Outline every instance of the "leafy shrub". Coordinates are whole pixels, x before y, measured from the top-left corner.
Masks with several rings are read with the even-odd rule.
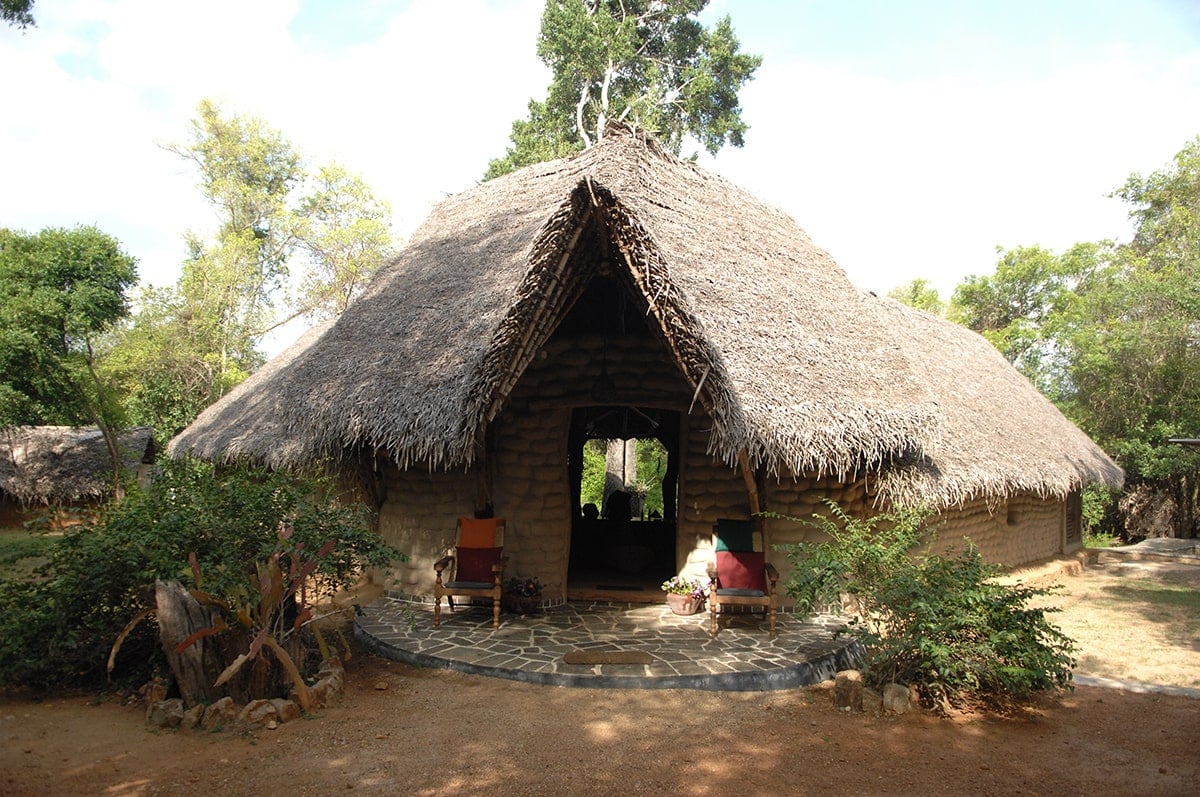
[[[74,527],[56,541],[37,581],[0,580],[0,604],[8,608],[0,616],[0,684],[40,685],[93,683],[103,676],[110,647],[128,621],[152,603],[156,579],[191,581],[189,555],[194,554],[208,595],[231,606],[247,606],[257,599],[251,577],[278,552],[281,527],[289,527],[290,545],[316,552],[332,539],[337,541],[311,573],[316,588],[330,590],[351,583],[366,566],[382,566],[403,556],[382,542],[362,505],[342,503],[331,482],[243,467],[220,469],[196,460],[167,461],[162,474],[146,491],[132,490],[121,503],[106,506],[94,524]],[[151,627],[146,625],[122,646],[122,660],[141,663],[141,669],[130,677],[143,678],[161,659]]]
[[[865,647],[864,680],[877,688],[889,682],[916,684],[925,705],[941,709],[975,703],[996,706],[1029,698],[1036,691],[1069,687],[1075,662],[1073,641],[1046,619],[1047,609],[1029,608],[1029,600],[1056,590],[996,582],[1001,569],[985,562],[972,545],[952,557],[915,552],[927,514],[910,510],[863,519],[852,518],[831,503],[833,519],[818,515],[813,525],[826,533],[828,541],[792,546],[787,555],[794,569],[786,592],[805,610],[841,599],[853,615],[846,631]]]

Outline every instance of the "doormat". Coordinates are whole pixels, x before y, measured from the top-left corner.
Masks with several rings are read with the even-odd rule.
[[[654,658],[646,651],[623,651],[575,649],[564,655],[563,660],[566,664],[583,665],[606,664],[651,664]]]
[[[643,587],[639,585],[618,585],[598,584],[596,587],[597,590],[612,591],[642,591]]]

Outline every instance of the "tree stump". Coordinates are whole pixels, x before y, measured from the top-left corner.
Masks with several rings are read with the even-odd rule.
[[[156,581],[155,592],[160,639],[170,667],[186,706],[214,702],[221,696],[220,691],[212,685],[224,668],[222,652],[212,637],[201,638],[181,652],[175,651],[178,645],[196,632],[213,627],[219,612],[197,602],[179,582]]]

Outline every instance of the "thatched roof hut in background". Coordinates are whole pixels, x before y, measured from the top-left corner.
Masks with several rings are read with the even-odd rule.
[[[378,500],[397,502],[407,473],[475,472],[481,480],[505,479],[512,468],[532,467],[528,452],[481,464],[499,425],[566,438],[572,410],[590,404],[671,408],[684,418],[684,465],[693,469],[680,503],[678,564],[719,513],[757,511],[797,485],[859,484],[838,493],[873,502],[918,501],[944,508],[1021,492],[1060,499],[1088,482],[1119,483],[1118,468],[977,335],[862,293],[792,219],[722,178],[663,152],[649,136],[621,128],[582,154],[526,168],[440,202],[401,253],[379,271],[364,296],[335,321],[311,332],[204,413],[171,443],[168,451],[220,461],[247,459],[280,468],[380,469],[383,461],[399,473]],[[594,285],[617,284],[621,314],[636,315],[645,356],[627,347],[647,386],[627,385],[623,395],[606,397],[586,388],[595,372],[608,373],[610,337],[587,307],[603,295]],[[529,520],[529,529],[572,523],[561,489],[542,486],[541,517]],[[402,545],[425,524],[444,523],[407,505],[395,511]],[[730,476],[743,495],[701,502],[692,491],[721,492],[710,480]],[[460,485],[445,488],[451,510],[466,514]],[[542,485],[555,473],[548,464],[530,484]],[[539,459],[560,464],[560,449],[551,447]],[[438,476],[430,475],[421,490],[442,490]],[[698,460],[703,455],[726,469],[712,472]]]
[[[0,490],[8,500],[27,505],[68,505],[92,502],[109,495],[113,486],[113,472],[108,448],[99,429],[56,426],[24,427],[0,429]],[[156,450],[151,427],[136,427],[118,435],[120,453],[126,469],[137,475],[140,466],[154,463]]]

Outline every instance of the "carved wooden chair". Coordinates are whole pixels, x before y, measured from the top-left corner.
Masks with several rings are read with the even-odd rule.
[[[718,634],[718,616],[723,608],[739,606],[762,607],[768,620],[770,639],[776,637],[776,589],[779,573],[773,565],[765,561],[762,532],[755,529],[753,521],[719,519],[713,528],[712,538],[715,556],[708,568],[710,583],[708,600],[712,636]]]
[[[449,609],[453,611],[455,597],[492,599],[493,615],[493,627],[499,626],[504,568],[508,558],[503,554],[505,520],[496,518],[480,519],[458,518],[454,550],[434,563],[436,576],[435,589],[434,627],[440,627],[442,596],[446,597]],[[448,569],[448,579],[443,582],[443,575]]]

